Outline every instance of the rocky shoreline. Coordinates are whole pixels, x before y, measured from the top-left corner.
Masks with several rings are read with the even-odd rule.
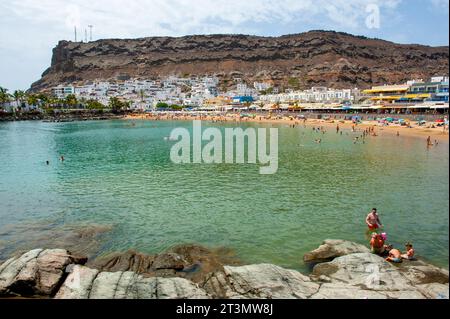
[[[61,299],[252,299],[449,299],[449,278],[448,271],[419,260],[415,261],[405,261],[401,264],[395,265],[388,263],[381,257],[370,253],[367,247],[343,240],[326,240],[319,248],[304,255],[304,262],[311,264],[312,272],[309,276],[271,264],[237,266],[221,265],[220,261],[212,259],[207,250],[203,250],[196,246],[181,247],[153,257],[131,252],[121,255],[116,255],[90,264],[87,258],[76,256],[63,249],[36,249],[9,259],[0,265],[0,297],[52,298]]]
[[[0,122],[25,121],[35,121],[58,122],[87,121],[88,120],[101,120],[122,119],[126,114],[120,114],[108,112],[84,111],[75,111],[73,112],[63,112],[52,114],[45,113],[39,112],[29,112],[12,114],[10,113],[0,113]]]

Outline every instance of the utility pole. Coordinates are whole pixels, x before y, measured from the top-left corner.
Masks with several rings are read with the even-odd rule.
[[[77,29],[75,25],[74,28],[74,32],[75,38],[75,42],[77,42]]]
[[[92,33],[93,25],[88,25],[88,26],[90,30],[90,41],[92,41]]]
[[[88,40],[87,33],[87,29],[85,29],[85,41],[87,44]]]

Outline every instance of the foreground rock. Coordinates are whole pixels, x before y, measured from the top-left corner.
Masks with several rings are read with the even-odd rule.
[[[73,256],[67,250],[55,249],[36,249],[8,260],[0,266],[0,297],[16,296],[33,297],[54,297],[58,299],[198,299],[219,298],[242,299],[393,299],[449,299],[449,278],[448,271],[434,266],[422,261],[405,261],[400,264],[390,264],[380,257],[364,251],[366,248],[351,242],[326,240],[322,246],[307,255],[304,260],[333,260],[316,264],[310,277],[296,271],[269,264],[238,266],[221,266],[218,260],[211,261],[203,248],[197,247],[180,246],[166,253],[154,256],[141,255],[136,252],[118,255],[100,269],[84,266],[86,259]],[[190,278],[186,278],[187,269],[196,274]],[[191,269],[194,263],[200,263],[200,268]],[[200,271],[202,262],[206,263],[207,267]],[[206,269],[214,269],[206,274]]]
[[[318,276],[325,276],[329,278],[335,289],[339,287],[339,295],[349,298],[355,298],[355,293],[354,289],[358,288],[357,293],[360,295],[368,294],[368,296],[378,295],[387,298],[425,298],[406,276],[402,275],[396,267],[386,262],[382,257],[369,253],[357,253],[336,258],[332,262],[324,263],[314,266],[313,275]],[[331,291],[331,295],[326,294],[331,290],[326,290],[327,285],[320,290],[321,295],[327,298],[332,298],[336,291]],[[367,293],[371,290],[372,294]],[[377,294],[372,293],[377,292]]]
[[[12,258],[8,260],[0,266],[0,296],[16,295],[23,296],[32,296],[36,295],[43,296],[50,296],[54,294],[65,276],[66,267],[70,264],[82,264],[86,262],[86,258],[79,258],[72,255],[66,250],[58,249],[45,250],[41,249],[37,249],[27,252],[21,256]]]
[[[270,264],[263,264],[259,265],[253,265],[237,267],[224,266],[224,272],[214,273],[205,283],[204,288],[213,295],[220,298],[235,298],[258,299],[305,299],[317,292],[320,286],[319,284],[312,282],[310,278],[294,270],[289,270]]]
[[[145,278],[133,272],[101,272],[82,266],[76,265],[61,287],[56,296],[57,299],[188,299],[206,299],[211,297],[205,291],[186,279],[180,278]]]
[[[196,283],[202,283],[209,274],[214,272],[223,271],[223,265],[235,265],[239,264],[232,250],[225,248],[210,249],[197,245],[182,245],[174,247],[163,253],[156,255],[146,255],[132,250],[122,253],[114,253],[88,262],[87,266],[103,271],[111,272],[126,271],[132,271],[147,277],[179,277],[188,279]]]
[[[307,263],[319,263],[333,260],[334,258],[347,255],[354,253],[368,253],[369,249],[365,246],[353,242],[342,240],[325,240],[322,245],[318,248],[304,255],[303,260]]]
[[[415,261],[404,261],[400,264],[387,263],[382,257],[366,252],[344,254],[340,251],[340,256],[329,262],[320,263],[314,266],[311,277],[314,281],[322,283],[318,293],[311,298],[324,298],[328,299],[341,298],[367,298],[416,299],[431,298],[448,299],[449,293],[449,276],[448,271],[429,264],[419,260]],[[339,251],[342,246],[338,241],[326,241],[323,246],[307,255],[307,259],[319,252],[328,251],[326,252]],[[333,247],[334,242],[337,247]]]

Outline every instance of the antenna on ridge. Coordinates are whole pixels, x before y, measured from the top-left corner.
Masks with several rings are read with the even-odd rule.
[[[87,29],[85,29],[85,41],[87,44],[88,40],[87,33]]]
[[[88,26],[90,30],[90,41],[92,41],[92,33],[93,25],[88,25]]]
[[[75,42],[77,42],[77,30],[76,26],[74,26],[74,30]]]

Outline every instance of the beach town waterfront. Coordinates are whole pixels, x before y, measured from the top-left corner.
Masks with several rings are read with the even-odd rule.
[[[301,256],[319,245],[324,238],[341,238],[367,245],[365,217],[372,207],[377,207],[391,242],[400,247],[406,241],[412,241],[418,255],[441,267],[448,268],[448,138],[440,137],[439,144],[427,149],[425,135],[395,134],[388,133],[389,128],[378,128],[376,137],[367,137],[364,143],[354,141],[361,134],[360,127],[353,133],[351,125],[342,125],[342,135],[335,132],[336,123],[292,126],[292,121],[268,122],[223,122],[203,121],[202,126],[223,129],[231,127],[254,128],[279,127],[279,169],[275,175],[260,175],[255,165],[176,165],[170,161],[170,150],[174,142],[166,139],[174,128],[192,129],[192,121],[133,120],[91,121],[63,123],[27,122],[0,122],[0,158],[3,168],[0,173],[0,199],[2,206],[0,213],[0,259],[4,260],[17,252],[38,247],[69,248],[94,258],[109,253],[131,249],[150,254],[159,253],[175,245],[188,243],[231,248],[243,263],[270,263],[307,272]],[[79,233],[77,246],[68,247],[68,231],[76,229],[90,229]],[[311,130],[312,126],[327,126],[326,133]]]

